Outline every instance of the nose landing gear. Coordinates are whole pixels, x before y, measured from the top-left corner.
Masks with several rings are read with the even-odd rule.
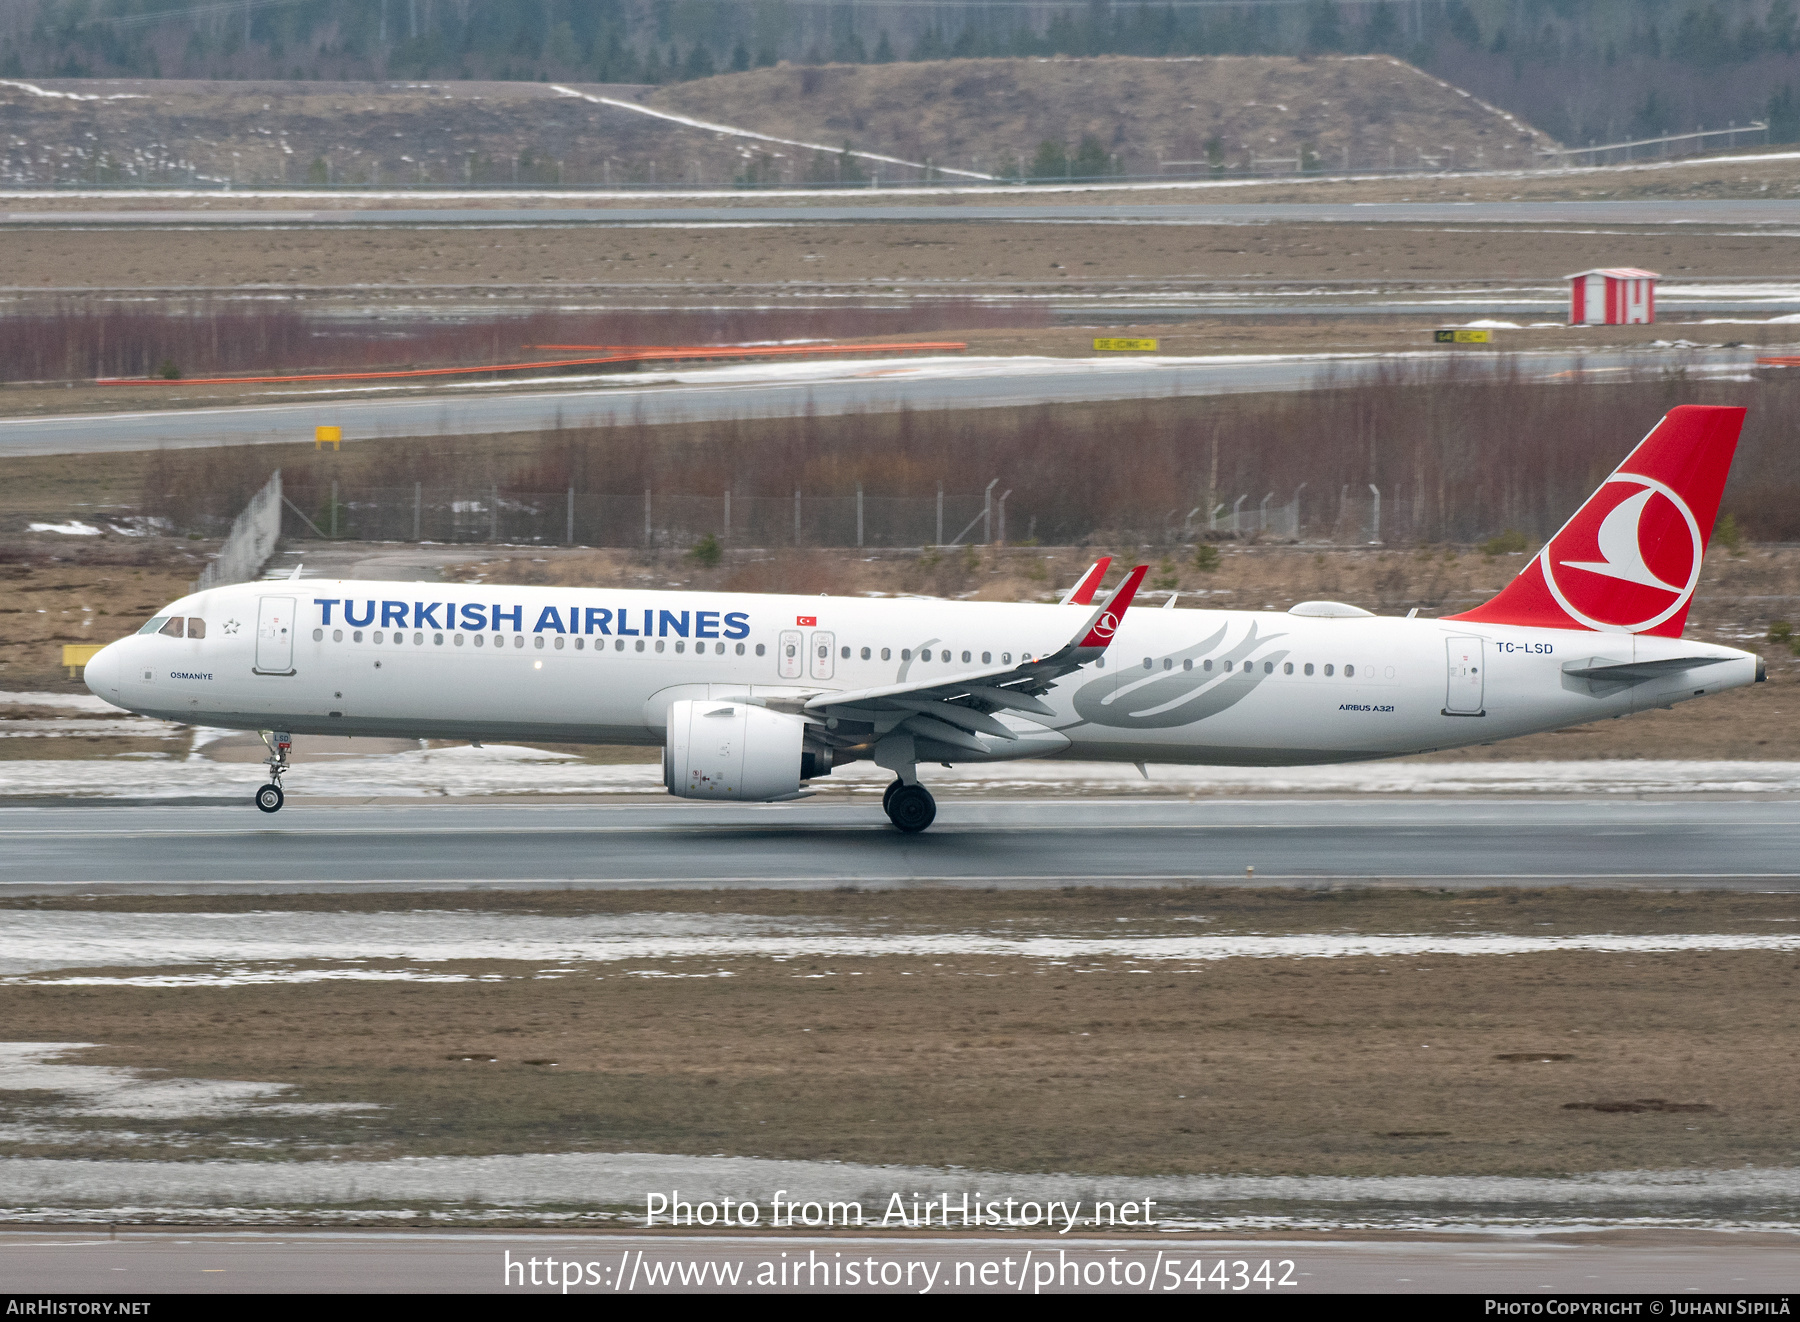
[[[284,795],[280,782],[282,777],[289,769],[288,757],[291,747],[291,735],[286,732],[261,731],[260,737],[271,755],[265,760],[270,771],[271,783],[258,789],[254,798],[255,805],[265,813],[274,813],[280,810],[284,802]]]

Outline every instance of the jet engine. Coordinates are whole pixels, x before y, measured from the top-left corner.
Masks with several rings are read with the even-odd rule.
[[[806,723],[801,717],[734,700],[681,700],[670,705],[667,715],[664,767],[665,786],[672,795],[693,799],[768,801],[796,795],[802,779],[830,773],[831,757],[805,746]]]

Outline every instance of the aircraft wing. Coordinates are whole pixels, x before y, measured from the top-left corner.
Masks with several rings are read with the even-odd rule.
[[[1149,567],[1136,566],[1124,581],[1067,641],[1054,652],[1009,666],[983,668],[873,688],[820,694],[804,703],[805,714],[823,719],[834,741],[846,747],[900,733],[989,756],[1006,752],[980,740],[979,734],[1004,743],[1018,743],[1021,734],[997,718],[1000,711],[1051,717],[1055,712],[1039,698],[1057,679],[1103,656]]]

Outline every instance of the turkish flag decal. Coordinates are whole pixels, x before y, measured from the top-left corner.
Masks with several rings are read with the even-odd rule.
[[[798,616],[796,622],[798,627],[816,627],[817,623],[817,616]]]

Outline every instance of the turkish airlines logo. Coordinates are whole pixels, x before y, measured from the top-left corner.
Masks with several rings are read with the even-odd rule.
[[[1093,627],[1092,632],[1102,638],[1112,638],[1119,624],[1116,617],[1112,612],[1108,611],[1101,614]]]
[[[1599,631],[1636,633],[1662,624],[1686,605],[1699,582],[1705,543],[1694,515],[1682,497],[1664,483],[1634,474],[1616,473],[1543,550],[1540,559],[1548,588],[1565,611],[1577,621]]]

